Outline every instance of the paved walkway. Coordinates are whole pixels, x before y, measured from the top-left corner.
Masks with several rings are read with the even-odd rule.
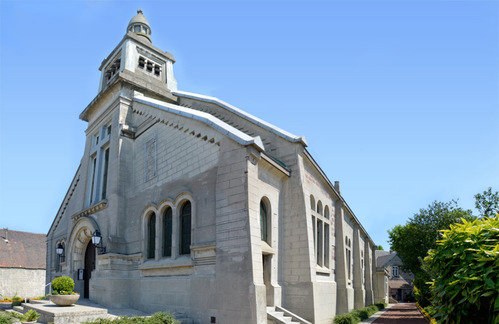
[[[394,305],[381,314],[381,316],[372,323],[379,324],[428,324],[427,320],[421,313],[418,309],[415,303],[402,303]]]

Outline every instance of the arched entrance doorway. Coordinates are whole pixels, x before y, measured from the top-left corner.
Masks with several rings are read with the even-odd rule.
[[[96,258],[95,246],[93,245],[91,241],[89,241],[86,248],[85,252],[84,271],[84,298],[89,298],[90,285],[90,281],[92,272],[95,268]]]
[[[83,270],[83,277],[75,276],[75,291],[81,294],[82,297],[87,298],[89,297],[90,279],[92,270],[96,269],[96,250],[91,241],[92,233],[98,228],[94,220],[89,216],[85,217],[82,217],[77,221],[72,230],[68,244],[69,258],[68,263],[72,272],[77,273],[81,270]]]

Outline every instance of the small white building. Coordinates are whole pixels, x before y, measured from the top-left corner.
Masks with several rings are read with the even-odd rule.
[[[124,37],[100,66],[102,73],[98,95],[79,115],[88,124],[85,150],[79,167],[48,233],[47,281],[65,274],[76,280],[76,289],[85,297],[109,307],[133,307],[148,312],[167,310],[182,313],[196,323],[267,323],[267,318],[275,320],[271,306],[280,306],[313,323],[329,324],[335,315],[373,303],[375,266],[374,251],[376,246],[341,195],[339,185],[330,181],[308,151],[305,138],[291,134],[219,99],[178,90],[173,68],[174,56],[152,46],[150,26],[140,10],[129,23]],[[91,242],[92,234],[100,234],[102,241],[97,249]],[[62,258],[55,253],[58,244],[65,246]]]
[[[45,234],[41,234],[10,230],[5,228],[0,230],[0,297],[11,298],[17,296],[23,298],[39,297],[45,295],[45,289],[46,269],[45,265],[46,243],[46,238]]]

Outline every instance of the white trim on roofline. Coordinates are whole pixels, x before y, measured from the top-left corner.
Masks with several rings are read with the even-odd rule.
[[[260,136],[252,137],[217,118],[210,114],[196,110],[191,108],[183,107],[158,100],[146,97],[143,95],[135,92],[133,100],[137,102],[141,103],[178,115],[197,120],[206,124],[240,144],[244,146],[252,145],[256,147],[259,152],[265,151],[263,143]]]
[[[296,136],[269,123],[246,112],[221,100],[217,98],[183,91],[177,91],[179,90],[171,92],[175,96],[198,100],[215,104],[257,125],[291,142],[296,142],[300,143],[305,147],[309,146],[308,145],[304,136]]]

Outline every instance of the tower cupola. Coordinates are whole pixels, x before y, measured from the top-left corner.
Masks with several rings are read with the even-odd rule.
[[[137,35],[147,39],[148,42],[152,43],[150,35],[151,35],[151,29],[147,20],[144,16],[142,10],[138,9],[140,10],[137,10],[137,15],[132,18],[129,23],[127,28],[127,32],[131,32],[137,34]]]

